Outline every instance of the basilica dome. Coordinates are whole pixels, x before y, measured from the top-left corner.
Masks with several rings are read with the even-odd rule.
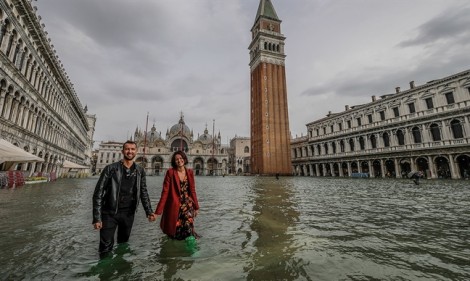
[[[191,131],[184,121],[183,116],[181,116],[179,121],[178,124],[173,125],[170,130],[169,133],[170,137],[176,136],[177,135],[181,135],[181,130],[184,136],[189,136],[191,135]]]
[[[162,133],[157,132],[154,124],[153,127],[152,127],[150,132],[147,133],[147,139],[150,140],[157,140],[162,139],[161,134]]]
[[[203,133],[200,137],[199,135],[198,141],[202,142],[203,144],[207,144],[212,143],[213,139],[213,136],[209,134],[207,128],[204,131],[204,135]]]

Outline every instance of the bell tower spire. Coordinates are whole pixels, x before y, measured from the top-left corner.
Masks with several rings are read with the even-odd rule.
[[[251,147],[252,173],[263,175],[292,175],[289,124],[286,81],[284,43],[285,37],[281,32],[281,21],[278,17],[271,0],[260,0],[254,24],[251,30],[252,36],[252,41],[249,47],[250,55],[251,89]]]

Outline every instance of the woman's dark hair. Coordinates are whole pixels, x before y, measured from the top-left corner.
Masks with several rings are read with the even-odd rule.
[[[176,155],[180,155],[183,158],[185,166],[188,162],[188,160],[186,154],[182,151],[176,151],[173,155],[171,159],[171,163],[172,167],[176,169],[179,166],[177,166],[175,158],[176,158]]]

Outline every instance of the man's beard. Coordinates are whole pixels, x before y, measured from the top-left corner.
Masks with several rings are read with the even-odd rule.
[[[124,158],[129,161],[133,160],[135,158],[135,154],[131,157],[127,156],[129,155],[124,154]]]

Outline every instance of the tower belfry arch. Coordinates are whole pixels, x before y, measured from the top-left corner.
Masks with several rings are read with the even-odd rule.
[[[263,175],[292,175],[289,122],[286,81],[284,45],[285,37],[281,32],[281,21],[278,17],[271,0],[260,0],[254,24],[251,30],[252,36],[252,41],[249,47],[250,55],[251,89],[251,155],[252,173]]]

